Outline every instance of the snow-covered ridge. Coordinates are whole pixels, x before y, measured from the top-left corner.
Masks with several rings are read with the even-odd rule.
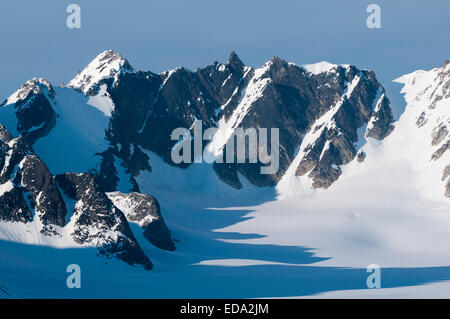
[[[32,78],[24,83],[20,88],[7,98],[5,105],[13,104],[18,102],[18,101],[26,99],[31,92],[35,94],[44,94],[49,97],[54,97],[54,91],[52,86],[49,81],[43,78]]]
[[[132,72],[133,70],[132,66],[119,54],[111,50],[107,50],[100,54],[70,81],[67,86],[82,91],[85,95],[89,94],[91,89],[95,87],[100,81],[109,78],[114,78],[114,83],[116,82],[120,73],[125,72]]]
[[[338,67],[340,66],[344,68],[347,68],[351,65],[345,64],[340,64],[342,65],[334,64],[330,63],[326,61],[316,63],[303,65],[300,67],[302,67],[308,72],[314,75],[316,75],[327,72],[330,72],[334,70]]]
[[[410,164],[416,172],[417,187],[424,197],[434,200],[443,201],[443,194],[450,198],[450,179],[448,173],[450,158],[450,137],[449,133],[450,127],[450,62],[448,59],[442,66],[428,71],[419,70],[393,80],[404,85],[401,91],[407,103],[405,110],[396,124],[396,128],[391,136],[385,140],[383,150],[378,152],[378,156],[382,156],[391,161],[400,158]]]
[[[442,67],[432,69],[428,71],[418,70],[395,79],[394,82],[402,83],[405,85],[401,92],[405,94],[405,100],[410,104],[415,104],[431,102],[433,106],[444,98],[450,98],[450,60],[446,60]]]

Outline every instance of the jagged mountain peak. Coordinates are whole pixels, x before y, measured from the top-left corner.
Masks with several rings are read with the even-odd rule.
[[[287,62],[283,59],[277,56],[273,56],[270,60],[271,63],[274,64],[286,64]]]
[[[51,98],[53,98],[55,94],[54,90],[52,86],[49,81],[44,78],[32,78],[24,83],[20,88],[7,98],[5,102],[2,105],[14,104],[22,100],[26,100],[30,93],[35,95],[40,94],[44,94]]]
[[[87,95],[95,95],[98,88],[98,84],[104,80],[110,78],[114,78],[115,83],[120,73],[133,72],[134,68],[129,64],[128,60],[124,59],[120,54],[112,50],[106,50],[93,59],[90,63],[69,82],[67,86],[81,91]]]
[[[227,59],[227,64],[231,66],[233,68],[237,70],[241,70],[245,65],[244,64],[235,51],[233,50],[230,54],[228,60]]]

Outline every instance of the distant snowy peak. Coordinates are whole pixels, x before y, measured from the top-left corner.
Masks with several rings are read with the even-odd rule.
[[[14,104],[20,101],[26,100],[30,95],[35,94],[33,95],[43,94],[48,97],[53,98],[55,94],[54,90],[50,82],[43,78],[34,78],[27,81],[16,91],[10,96],[5,101],[4,105]]]
[[[114,84],[121,73],[133,72],[134,70],[127,60],[123,58],[120,54],[112,50],[108,50],[101,53],[80,72],[76,76],[76,77],[69,82],[67,86],[81,91],[86,95],[95,95],[98,89],[98,85],[104,80],[111,78],[114,78]]]
[[[56,122],[57,115],[53,107],[56,103],[56,93],[53,87],[46,79],[40,78],[34,78],[27,81],[0,106],[0,116],[3,125],[15,135],[21,134],[31,146],[38,139],[48,134],[54,126]]]
[[[330,63],[326,61],[316,63],[303,65],[301,66],[309,73],[316,75],[323,73],[331,72],[335,70],[339,67],[342,67],[346,69],[350,67],[350,65],[346,64],[340,64],[342,65],[334,64]]]

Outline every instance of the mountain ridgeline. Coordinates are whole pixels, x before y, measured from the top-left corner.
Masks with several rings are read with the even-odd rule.
[[[233,51],[225,64],[215,62],[211,65],[192,71],[180,68],[158,74],[133,70],[128,61],[112,51],[107,51],[99,56],[68,85],[91,96],[98,94],[103,85],[114,107],[106,134],[110,146],[104,153],[99,178],[107,191],[114,190],[114,171],[110,169],[115,155],[123,161],[134,185],[138,188],[133,178],[141,169],[150,169],[147,156],[143,150],[151,151],[172,165],[171,152],[176,142],[170,139],[171,132],[178,127],[192,128],[196,121],[201,120],[204,128],[217,127],[220,131],[253,128],[279,128],[280,168],[274,175],[259,174],[261,163],[214,163],[214,169],[221,180],[236,188],[242,188],[238,172],[257,186],[273,186],[279,181],[298,154],[302,152],[303,158],[296,171],[296,175],[307,175],[311,180],[314,188],[328,188],[341,174],[339,166],[352,161],[356,157],[358,141],[366,137],[381,140],[391,132],[393,119],[388,99],[373,72],[350,66],[324,64],[319,72],[289,63],[275,57],[258,70],[245,65]],[[119,67],[110,70],[109,76],[104,77],[88,75],[93,69],[102,73],[115,62]],[[310,140],[308,144],[299,149],[306,137]]]
[[[211,142],[217,153],[224,155],[226,142],[238,128],[277,128],[279,132],[279,170],[272,174],[260,174],[261,162],[210,163],[218,182],[238,190],[245,186],[244,179],[255,186],[264,187],[276,186],[287,177],[297,180],[308,189],[322,192],[334,184],[343,173],[343,168],[350,163],[363,163],[368,156],[362,147],[369,141],[380,143],[391,135],[396,126],[387,93],[371,70],[361,70],[352,65],[336,65],[325,62],[300,66],[275,57],[259,68],[247,67],[233,51],[225,63],[215,62],[209,66],[192,71],[181,67],[161,73],[137,71],[119,53],[109,50],[100,54],[67,84],[57,87],[42,78],[29,80],[0,105],[0,222],[27,225],[33,236],[26,237],[29,243],[46,243],[67,247],[78,246],[93,246],[98,248],[100,255],[116,257],[130,264],[138,264],[147,269],[152,268],[152,262],[139,245],[133,224],[138,224],[144,238],[158,248],[173,251],[176,247],[162,216],[164,209],[151,194],[143,194],[138,178],[144,171],[153,172],[152,159],[159,158],[168,165],[183,171],[196,164],[172,162],[171,153],[177,141],[171,139],[172,130],[182,127],[189,129],[192,135],[195,124],[201,121],[203,129],[218,128]],[[450,168],[441,169],[448,156],[448,120],[436,115],[440,122],[433,123],[431,144],[435,149],[430,161],[437,163],[441,180],[446,186],[441,192],[450,198]],[[433,93],[435,104],[448,98],[449,73],[447,63],[433,78],[441,93]],[[432,103],[422,114],[413,115],[418,129],[434,116]],[[405,86],[413,86],[420,82],[404,78]],[[258,140],[258,150],[265,146]]]

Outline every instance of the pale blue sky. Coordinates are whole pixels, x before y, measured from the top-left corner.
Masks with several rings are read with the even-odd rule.
[[[225,61],[231,50],[235,50],[246,64],[257,67],[275,55],[298,64],[305,64],[326,60],[330,62],[355,64],[359,67],[373,69],[384,84],[396,77],[419,68],[426,69],[441,65],[450,55],[449,27],[450,0],[347,0],[343,1],[329,0],[300,1],[296,0],[260,0],[256,1],[236,0],[217,1],[213,0],[166,0],[162,1],[134,0],[121,1],[113,0],[39,0],[0,0],[0,99],[5,98],[29,78],[39,76],[47,78],[55,85],[70,79],[101,51],[111,49],[118,51],[137,69],[159,72],[182,65],[191,69],[206,65],[216,60]],[[71,3],[78,3],[82,10],[82,28],[78,30],[66,28],[66,6]],[[378,3],[382,10],[382,29],[367,29],[365,22],[367,17],[366,8],[369,3]]]

